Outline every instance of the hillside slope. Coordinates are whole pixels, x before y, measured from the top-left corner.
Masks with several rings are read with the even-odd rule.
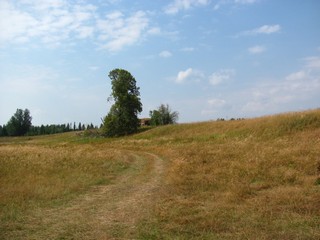
[[[304,112],[284,114],[259,118],[238,121],[216,122],[209,122],[162,127],[133,137],[145,146],[152,145],[157,153],[162,153],[170,163],[166,178],[166,185],[162,204],[157,207],[156,211],[162,231],[183,239],[320,239],[320,110]]]
[[[266,116],[258,118],[238,120],[228,121],[214,121],[173,125],[169,125],[152,129],[149,131],[133,136],[137,139],[148,139],[167,138],[184,139],[204,140],[222,137],[236,137],[245,138],[249,136],[253,136],[262,139],[270,139],[294,133],[299,131],[303,131],[320,128],[320,109],[310,111],[289,113],[276,115]]]
[[[237,121],[209,122],[176,125],[154,128],[132,136],[112,139],[94,138],[72,133],[28,138],[0,138],[0,238],[5,239],[25,239],[28,235],[35,239],[51,238],[72,239],[80,237],[84,239],[264,239],[320,239],[320,109]]]

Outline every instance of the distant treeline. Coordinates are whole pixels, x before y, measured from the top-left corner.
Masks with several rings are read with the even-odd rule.
[[[92,123],[87,125],[79,123],[80,124],[72,123],[68,123],[66,124],[54,124],[48,125],[34,126],[30,126],[28,130],[24,135],[27,136],[45,135],[50,134],[61,133],[75,131],[80,131],[90,129],[95,129],[99,127],[93,125]],[[5,136],[17,136],[17,134],[11,134],[6,125],[0,125],[0,137]]]
[[[22,110],[24,109],[17,109],[13,116],[10,119],[7,124],[0,126],[0,136],[29,136],[42,135],[60,133],[68,132],[73,131],[77,131],[98,128],[91,123],[86,125],[80,122],[76,126],[76,123],[58,124],[35,126],[32,125],[32,118],[28,109]]]

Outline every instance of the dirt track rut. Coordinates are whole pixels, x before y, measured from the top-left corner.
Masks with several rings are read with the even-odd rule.
[[[159,157],[151,153],[124,151],[123,153],[133,157],[134,161],[129,169],[110,185],[93,187],[90,191],[80,196],[73,200],[66,206],[56,208],[44,209],[39,208],[28,220],[28,234],[30,239],[131,239],[135,238],[138,223],[143,220],[147,220],[150,216],[152,207],[157,198],[157,192],[161,184],[161,178],[164,166],[163,160]],[[26,236],[22,229],[21,236]]]

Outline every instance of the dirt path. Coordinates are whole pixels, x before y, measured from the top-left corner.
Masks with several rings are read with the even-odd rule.
[[[131,152],[123,151],[134,159],[133,163],[130,168],[123,174],[111,185],[94,187],[87,193],[76,198],[67,206],[51,209],[41,209],[28,219],[28,234],[30,239],[132,239],[136,236],[137,226],[141,221],[149,219],[152,207],[157,198],[157,192],[161,183],[161,176],[164,168],[162,159],[154,154],[141,152]],[[20,236],[26,236],[23,230]]]

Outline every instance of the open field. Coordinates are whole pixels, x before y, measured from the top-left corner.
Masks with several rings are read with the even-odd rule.
[[[238,121],[208,122],[176,125],[154,128],[129,137],[110,139],[87,137],[78,133],[71,133],[37,137],[9,138],[0,138],[0,239],[264,239],[320,239],[320,110],[278,115]]]

